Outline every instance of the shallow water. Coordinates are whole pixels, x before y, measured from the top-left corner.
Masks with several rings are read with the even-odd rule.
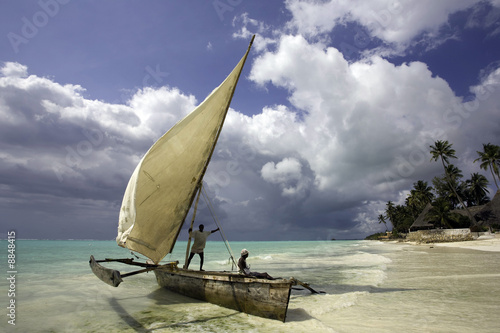
[[[470,332],[497,332],[500,325],[498,296],[500,292],[500,253],[363,241],[299,242],[234,242],[230,244],[237,255],[243,247],[250,251],[248,262],[255,271],[265,271],[274,276],[295,277],[326,293],[314,296],[305,291],[293,291],[289,306],[286,323],[255,317],[178,295],[158,287],[153,273],[146,273],[127,278],[117,289],[103,283],[92,274],[88,266],[88,259],[91,253],[97,258],[112,257],[118,258],[131,257],[130,252],[120,248],[112,241],[27,241],[17,240],[16,306],[16,326],[9,325],[6,314],[0,327],[6,327],[8,331],[31,332]],[[229,256],[222,242],[207,242],[204,270],[232,270],[228,260]],[[180,241],[173,253],[165,259],[183,260],[186,243]],[[2,278],[0,294],[7,301],[8,280]],[[126,271],[135,270],[127,266],[116,264],[110,266]],[[195,256],[190,268],[198,268],[199,261]],[[7,263],[6,249],[0,260]],[[7,249],[7,242],[1,241],[0,248]]]

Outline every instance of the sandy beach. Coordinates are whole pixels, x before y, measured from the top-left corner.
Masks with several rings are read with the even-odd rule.
[[[414,242],[408,242],[409,244],[430,247],[428,246],[441,247],[446,247],[461,248],[475,250],[493,252],[500,252],[500,234],[494,234],[490,235],[485,235],[471,241],[452,242],[434,243],[419,244]]]

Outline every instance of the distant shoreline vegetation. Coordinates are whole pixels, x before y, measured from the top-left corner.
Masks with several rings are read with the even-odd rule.
[[[379,224],[383,223],[387,233],[378,233],[367,237],[364,239],[389,239],[400,238],[399,235],[408,233],[413,224],[424,210],[426,206],[430,207],[428,213],[422,217],[427,223],[426,227],[450,229],[461,228],[470,228],[472,232],[481,231],[486,227],[493,228],[499,227],[495,217],[483,217],[472,214],[474,208],[487,204],[490,200],[488,187],[490,183],[484,175],[477,173],[472,173],[470,178],[464,180],[462,171],[449,162],[452,158],[456,160],[455,151],[449,141],[436,141],[430,148],[431,161],[441,162],[444,174],[433,178],[431,187],[426,181],[419,180],[413,184],[413,188],[403,204],[397,205],[391,201],[387,202],[385,211],[378,216]],[[500,146],[489,143],[483,145],[483,151],[476,151],[479,157],[472,163],[479,162],[479,168],[484,170],[490,174],[498,191],[499,187],[497,179],[500,179]],[[392,224],[392,235],[387,227],[387,221]]]
[[[393,233],[380,232],[368,236],[363,240],[383,240],[396,239],[401,238],[398,234],[394,235]]]

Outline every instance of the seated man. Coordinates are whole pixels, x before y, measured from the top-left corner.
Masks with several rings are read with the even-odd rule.
[[[275,280],[275,278],[271,277],[267,272],[263,273],[253,272],[250,271],[250,267],[246,262],[246,258],[247,258],[249,254],[248,250],[244,249],[241,252],[241,256],[239,260],[238,261],[238,266],[240,270],[240,274],[241,273],[247,276],[250,276],[264,279]]]

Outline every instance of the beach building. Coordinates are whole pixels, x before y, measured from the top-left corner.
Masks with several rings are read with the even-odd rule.
[[[427,219],[427,215],[429,211],[432,207],[431,203],[428,203],[420,214],[411,226],[410,228],[410,232],[420,230],[428,230],[434,228],[434,224],[428,217]]]
[[[429,203],[410,227],[410,232],[407,236],[407,240],[414,241],[419,243],[442,242],[459,241],[472,240],[474,236],[469,228],[461,229],[435,229],[434,223],[426,215],[433,206]],[[488,227],[492,227],[496,229],[500,228],[500,191],[498,190],[493,199],[485,205],[471,207],[467,207],[480,226]],[[463,209],[455,210],[451,212],[460,214],[464,216],[468,216],[467,212]],[[479,237],[479,233],[474,237]]]
[[[475,218],[479,225],[484,226],[489,226],[500,225],[500,189],[495,195],[491,201],[484,205],[478,206],[468,207],[468,209]],[[428,230],[434,228],[434,223],[430,219],[426,217],[428,212],[433,206],[429,203],[410,227],[410,232],[420,230]],[[453,213],[457,213],[464,216],[468,216],[467,212],[463,209],[456,209],[451,211]]]
[[[482,207],[480,210],[474,213],[473,212],[474,216],[480,225],[491,226],[500,226],[500,190],[496,192],[496,193],[492,200],[485,205],[477,207]]]

